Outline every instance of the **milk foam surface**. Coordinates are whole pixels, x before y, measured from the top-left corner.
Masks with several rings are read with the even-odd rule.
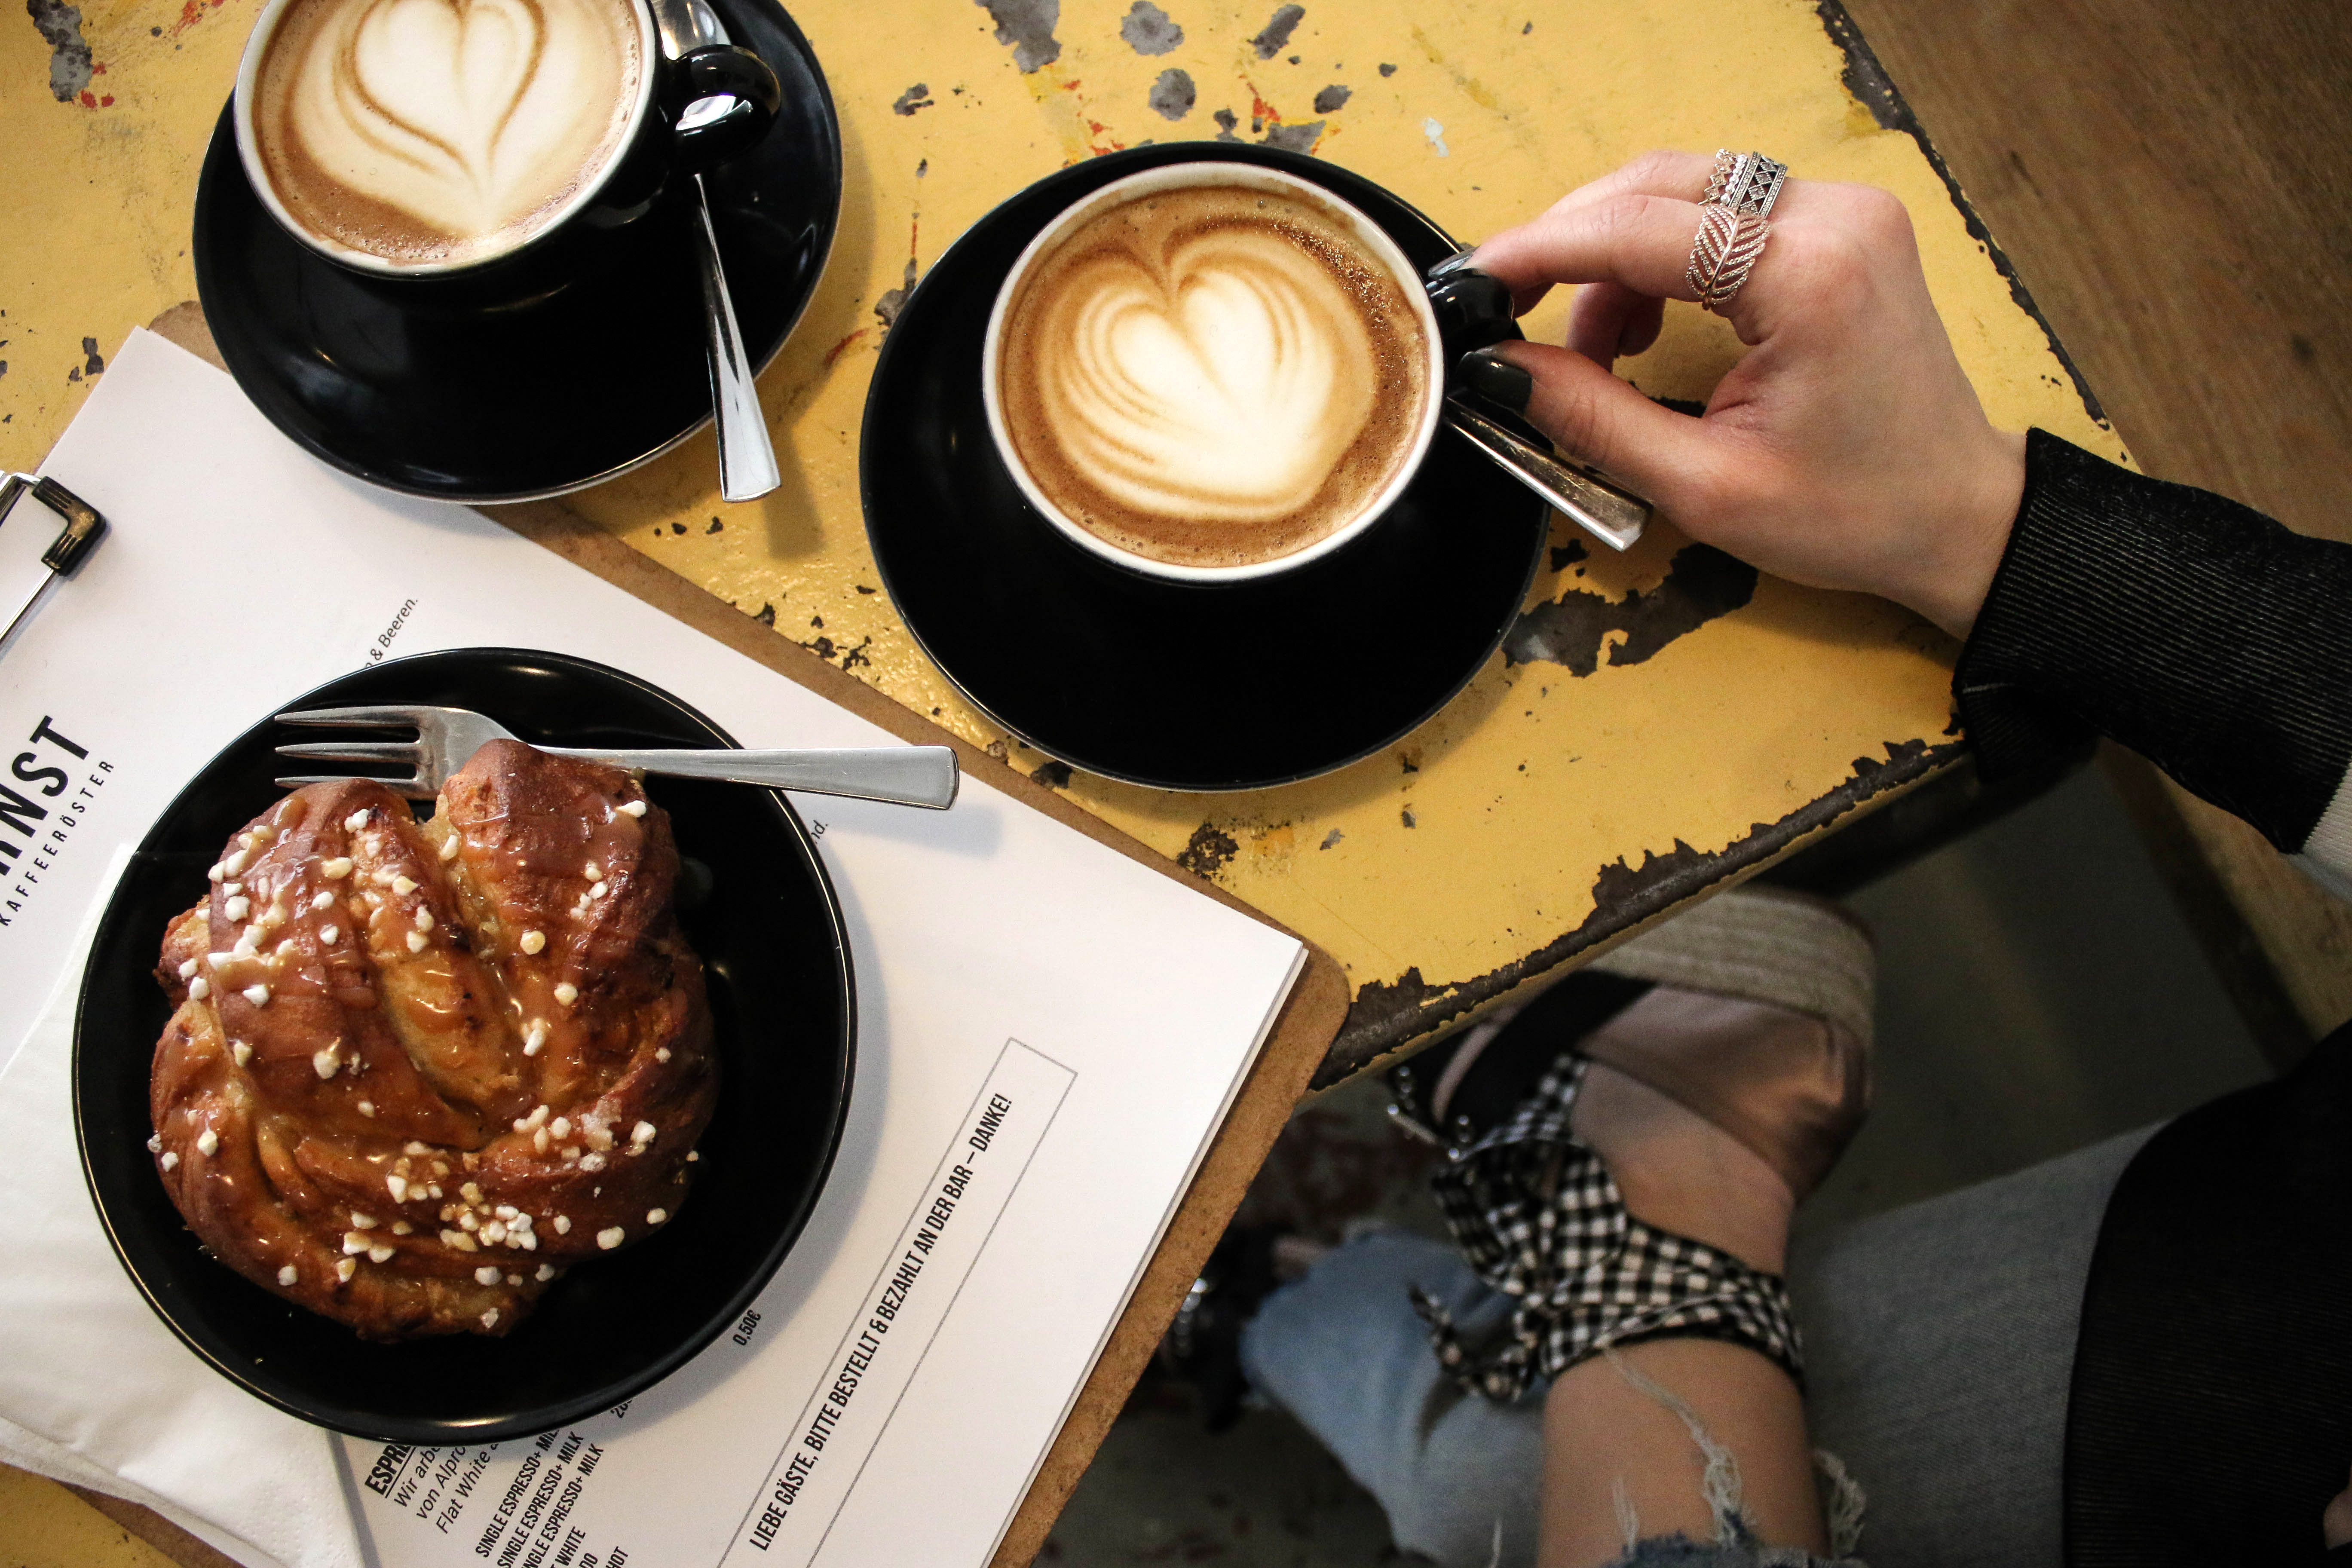
[[[333,241],[395,261],[462,261],[502,250],[534,230],[617,151],[645,68],[635,11],[620,0],[300,0],[281,19],[257,79],[256,132],[275,193],[300,224]]]
[[[1419,419],[1426,363],[1416,319],[1394,281],[1365,255],[1341,219],[1304,204],[1252,187],[1198,187],[1146,195],[1090,219],[1036,266],[1004,325],[1001,384],[1008,426],[1031,477],[1082,527],[1138,553],[1182,563],[1227,564],[1279,558],[1343,525],[1389,479]]]

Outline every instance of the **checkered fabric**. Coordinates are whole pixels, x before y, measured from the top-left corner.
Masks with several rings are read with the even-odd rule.
[[[1438,1202],[1466,1259],[1483,1280],[1518,1301],[1507,1332],[1489,1344],[1465,1344],[1441,1303],[1416,1289],[1413,1300],[1442,1365],[1461,1385],[1497,1402],[1510,1402],[1605,1348],[1666,1337],[1708,1337],[1754,1348],[1801,1380],[1801,1346],[1784,1281],[1705,1244],[1651,1226],[1628,1215],[1620,1191],[1597,1155],[1570,1134],[1569,1118],[1588,1062],[1572,1054],[1564,1056],[1519,1110],[1438,1172],[1433,1183]]]

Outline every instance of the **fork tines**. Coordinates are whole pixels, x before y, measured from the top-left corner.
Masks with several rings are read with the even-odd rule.
[[[430,710],[417,705],[386,704],[282,712],[275,716],[277,722],[297,725],[324,725],[358,728],[375,727],[417,727]]]
[[[421,742],[323,742],[283,744],[276,748],[278,755],[297,760],[380,764],[399,770],[397,777],[386,773],[353,774],[318,774],[281,777],[274,781],[278,787],[292,789],[317,783],[341,782],[352,777],[373,777],[396,792],[415,798],[430,798],[432,791],[418,791],[416,781],[422,752]],[[284,712],[275,718],[284,724],[362,728],[419,728],[425,710],[413,706],[383,705]]]

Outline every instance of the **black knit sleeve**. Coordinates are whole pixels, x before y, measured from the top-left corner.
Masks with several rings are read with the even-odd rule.
[[[2284,853],[2302,849],[2352,765],[2352,546],[2301,536],[2236,501],[2132,473],[2038,429],[2028,436],[2026,487],[2011,540],[1954,675],[1959,717],[1988,779],[2013,773],[2104,734],[2147,756],[2189,790],[2252,823]]]

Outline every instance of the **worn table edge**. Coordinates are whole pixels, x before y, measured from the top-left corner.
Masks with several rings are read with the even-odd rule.
[[[1870,112],[1878,127],[1909,135],[1944,186],[1969,237],[1984,247],[1988,258],[2009,289],[2012,301],[2041,328],[2052,353],[2064,369],[2088,416],[2103,427],[2113,428],[2095,392],[2029,289],[2016,266],[2002,248],[1914,110],[1886,70],[1842,0],[1815,0],[1815,8],[1829,37],[1846,59],[1841,80],[1850,96]]]
[[[1718,854],[1706,855],[1679,843],[1664,855],[1648,854],[1640,868],[1621,862],[1603,869],[1594,912],[1580,926],[1521,959],[1465,982],[1422,988],[1428,995],[1414,996],[1419,973],[1412,971],[1393,989],[1402,998],[1391,1016],[1365,1020],[1365,986],[1351,1006],[1349,1016],[1308,1087],[1318,1095],[1366,1073],[1385,1070],[1497,1006],[1534,994],[1698,901],[1738,886],[1822,838],[1928,782],[1959,762],[1966,744],[1957,741],[1937,745],[1918,742],[1898,748],[1893,760],[1859,772],[1843,785],[1772,824],[1757,825],[1750,834]]]
[[[1888,764],[1864,769],[1777,824],[1762,825],[1714,857],[1694,856],[1680,844],[1664,856],[1648,855],[1642,868],[1606,867],[1596,882],[1596,909],[1582,925],[1517,960],[1470,980],[1427,984],[1414,969],[1395,983],[1368,982],[1354,997],[1348,1020],[1310,1086],[1317,1093],[1402,1060],[1507,1000],[1537,992],[1671,914],[1675,909],[1737,885],[1820,837],[1888,803],[1956,763],[1967,742],[1957,737],[1948,743],[1911,742],[1894,750]],[[1969,237],[1981,245],[2017,307],[2038,326],[2090,417],[2109,427],[2103,406],[2052,324],[1842,0],[1814,0],[1821,25],[1845,61],[1841,83],[1880,128],[1910,136],[1940,183]],[[1613,872],[1645,879],[1664,861],[1664,875],[1620,906],[1612,908],[1606,892]]]

